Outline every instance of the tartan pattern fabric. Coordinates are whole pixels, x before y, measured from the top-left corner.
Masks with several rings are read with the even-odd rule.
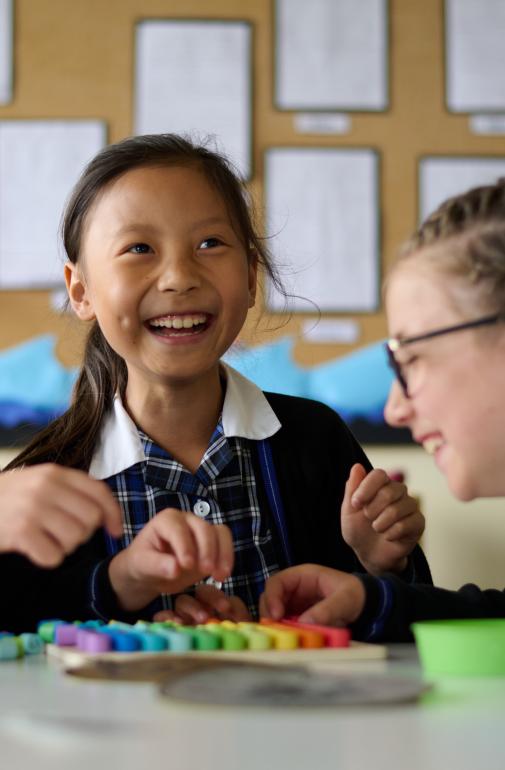
[[[146,523],[162,510],[169,507],[192,511],[198,500],[206,501],[211,509],[205,519],[212,524],[226,524],[232,532],[235,555],[234,573],[223,582],[222,590],[229,595],[236,595],[243,600],[253,617],[257,617],[257,603],[267,577],[280,569],[279,560],[271,530],[259,507],[252,457],[252,441],[242,438],[225,436],[220,420],[197,470],[193,475],[139,429],[139,434],[147,459],[106,480],[123,511],[124,533],[119,540],[107,539],[109,553],[114,554],[128,546]],[[172,608],[171,596],[164,595],[152,605],[152,612]]]

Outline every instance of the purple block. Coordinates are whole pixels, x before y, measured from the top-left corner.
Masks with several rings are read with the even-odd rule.
[[[85,652],[94,653],[98,653],[110,651],[112,647],[112,641],[110,637],[105,634],[101,634],[91,630],[83,629],[78,628],[76,641],[78,649]]]
[[[55,631],[54,642],[59,646],[75,646],[77,642],[77,636],[78,626],[71,624],[63,624],[55,627]]]

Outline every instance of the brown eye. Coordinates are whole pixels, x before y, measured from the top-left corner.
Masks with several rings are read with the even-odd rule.
[[[199,248],[205,250],[219,247],[224,244],[220,239],[212,237],[213,238],[207,238],[203,240],[200,244]]]

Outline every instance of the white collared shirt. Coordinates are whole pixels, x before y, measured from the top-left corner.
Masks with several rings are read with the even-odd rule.
[[[263,440],[275,434],[280,429],[281,424],[260,388],[227,364],[221,363],[222,370],[226,378],[226,391],[222,413],[222,424],[225,437],[241,437],[254,440]],[[89,474],[98,480],[109,478],[146,459],[142,443],[136,425],[128,414],[118,393],[114,400],[113,408],[104,419],[89,469]]]

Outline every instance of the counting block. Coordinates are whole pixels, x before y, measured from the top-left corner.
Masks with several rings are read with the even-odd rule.
[[[83,676],[151,681],[181,666],[209,665],[211,661],[255,662],[270,665],[287,665],[300,664],[312,666],[340,664],[345,661],[383,659],[388,654],[385,646],[351,642],[348,630],[300,624],[292,618],[276,622],[270,621],[239,623],[214,618],[205,625],[186,626],[172,622],[149,623],[142,620],[132,625],[115,621],[93,628],[80,623],[80,633],[109,639],[111,643],[110,651],[102,651],[87,642],[80,649],[78,645],[48,644],[46,648],[48,656],[63,665],[67,671]],[[62,631],[54,632],[58,627],[56,620],[51,622],[56,643]],[[43,629],[47,636],[47,624]]]
[[[347,630],[300,624],[294,618],[279,621],[263,620],[259,623],[222,621],[213,618],[206,625],[186,626],[172,622],[153,622],[139,621],[133,625],[111,620],[109,624],[93,621],[70,624],[55,620],[40,623],[39,634],[46,641],[53,642],[59,647],[75,648],[88,653],[98,653],[110,651],[121,653],[142,652],[155,652],[182,653],[191,651],[209,653],[216,651],[251,651],[259,652],[268,650],[289,651],[305,649],[344,648],[349,646],[351,636]]]

